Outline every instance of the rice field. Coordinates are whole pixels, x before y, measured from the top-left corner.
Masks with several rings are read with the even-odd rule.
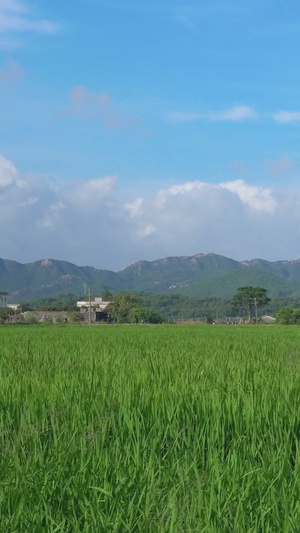
[[[3,326],[0,331],[0,530],[7,533],[70,532],[216,533],[239,532],[285,533],[300,531],[300,327],[192,326],[128,326],[70,327]]]

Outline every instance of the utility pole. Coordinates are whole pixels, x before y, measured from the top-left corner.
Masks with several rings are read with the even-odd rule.
[[[254,298],[255,310],[256,326],[258,325],[258,319],[257,304],[257,297]]]
[[[88,291],[89,301],[89,326],[91,326],[91,292],[90,287]]]

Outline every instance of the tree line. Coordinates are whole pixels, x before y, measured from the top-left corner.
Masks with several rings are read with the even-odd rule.
[[[163,321],[200,320],[210,323],[216,320],[231,316],[244,316],[250,321],[254,319],[256,313],[276,315],[278,323],[287,324],[300,323],[300,299],[287,297],[278,299],[270,299],[267,295],[267,290],[260,287],[240,287],[231,300],[224,300],[217,297],[195,298],[173,293],[169,294],[159,294],[140,292],[128,292],[124,291],[113,294],[107,290],[102,292],[101,297],[105,300],[111,302],[106,309],[106,319],[120,323],[159,323]],[[68,311],[74,313],[80,313],[76,305],[77,300],[86,300],[86,295],[79,297],[71,293],[67,293],[54,297],[46,297],[30,302],[21,304],[18,312],[29,310],[54,311]],[[6,321],[9,312],[7,308],[1,308],[0,313],[0,321]]]

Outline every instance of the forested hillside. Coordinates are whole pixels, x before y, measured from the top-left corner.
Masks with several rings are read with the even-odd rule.
[[[87,289],[91,289],[92,295],[98,295],[104,290],[115,292],[120,290],[149,292],[159,294],[167,294],[176,293],[200,298],[213,297],[230,300],[238,287],[242,285],[258,285],[267,288],[271,297],[298,297],[300,293],[300,261],[278,261],[273,263],[259,259],[239,262],[216,254],[210,254],[197,254],[193,256],[171,257],[150,261],[139,261],[118,272],[98,269],[88,266],[77,266],[69,262],[49,259],[23,264],[8,260],[0,259],[0,290],[10,292],[11,302],[22,302],[48,296],[56,296],[62,293],[70,292],[77,295],[87,293]]]
[[[278,276],[268,272],[252,268],[237,271],[222,273],[218,275],[206,278],[199,281],[192,282],[184,286],[174,289],[174,292],[184,295],[201,298],[208,297],[218,297],[222,299],[231,299],[239,286],[260,286],[266,288],[271,298],[278,298],[286,296],[300,296],[300,284],[290,282]]]

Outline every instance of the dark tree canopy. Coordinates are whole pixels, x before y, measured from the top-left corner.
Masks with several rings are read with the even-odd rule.
[[[300,308],[298,308],[294,309],[286,306],[282,306],[284,307],[279,308],[276,314],[276,319],[277,323],[285,325],[291,325],[300,324]]]
[[[107,306],[106,311],[111,319],[115,320],[120,323],[148,323],[155,324],[163,322],[162,317],[156,311],[146,308],[141,305],[141,296],[136,293],[120,292],[113,295],[111,303]]]
[[[268,304],[271,300],[266,296],[267,290],[261,287],[243,286],[245,287],[239,287],[236,294],[234,296],[232,302],[233,309],[237,311],[243,309],[248,312],[249,319],[250,323],[255,308],[257,309]]]
[[[141,306],[141,299],[139,295],[134,293],[119,292],[121,293],[114,293],[111,303],[107,306],[106,311],[109,314],[110,318],[116,320],[120,323],[130,322],[130,312],[135,308]]]

